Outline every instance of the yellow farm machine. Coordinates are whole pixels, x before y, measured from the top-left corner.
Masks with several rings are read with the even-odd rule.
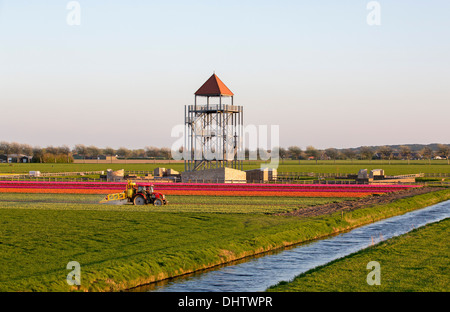
[[[168,202],[163,194],[158,192],[154,192],[153,185],[147,184],[137,184],[133,182],[128,181],[125,191],[118,193],[110,194],[105,197],[100,203],[104,203],[113,201],[126,200],[136,205],[141,205],[152,204],[156,206],[166,205]]]

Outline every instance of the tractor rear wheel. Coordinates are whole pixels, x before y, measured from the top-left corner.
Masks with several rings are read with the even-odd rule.
[[[135,197],[133,201],[133,204],[136,205],[143,205],[145,204],[145,200],[143,196],[139,195]]]
[[[163,204],[162,200],[158,198],[158,199],[155,200],[154,203],[155,206],[161,206]]]

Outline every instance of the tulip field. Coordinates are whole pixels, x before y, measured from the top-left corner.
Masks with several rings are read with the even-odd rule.
[[[233,184],[211,183],[154,183],[154,189],[167,195],[234,196],[259,196],[292,197],[361,197],[372,194],[379,194],[397,191],[406,189],[417,186],[409,185],[340,185],[318,184]],[[0,181],[0,193],[50,193],[73,194],[105,194],[119,192],[125,189],[126,183],[116,182],[51,182],[9,181]]]
[[[361,198],[369,195],[393,192],[414,187],[409,185],[334,185],[314,184],[238,184],[204,183],[154,183],[154,189],[166,195],[170,205],[162,207],[156,207],[152,205],[144,207],[135,207],[130,203],[123,201],[110,202],[106,204],[98,203],[108,194],[122,192],[125,188],[127,182],[48,182],[26,181],[0,181],[0,208],[14,206],[49,209],[100,209],[130,211],[138,210],[143,211],[166,212],[191,212],[200,213],[204,212],[227,213],[282,213],[313,206]]]
[[[169,205],[163,207],[147,206],[135,206],[125,201],[115,201],[104,204],[98,203],[108,194],[122,192],[126,186],[126,182],[72,182],[0,181],[0,208],[15,207],[37,209],[51,209],[78,210],[82,209],[136,211],[207,213],[266,213],[270,214],[288,212],[308,207],[356,199],[375,194],[380,194],[402,190],[413,187],[408,185],[335,185],[313,184],[238,184],[204,183],[154,183],[154,189],[166,195]]]

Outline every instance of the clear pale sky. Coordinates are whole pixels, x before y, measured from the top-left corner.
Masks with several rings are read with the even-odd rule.
[[[148,146],[170,147],[176,139],[170,136],[172,127],[184,122],[184,105],[193,104],[195,91],[214,73],[235,93],[235,104],[244,106],[244,124],[280,125],[280,146],[287,147],[291,145],[340,148],[374,145],[420,143],[450,143],[450,0],[386,0],[378,1],[381,8],[381,26],[369,26],[365,20],[371,11],[366,8],[368,1],[353,0],[291,1],[215,1],[211,0],[195,1],[80,0],[81,12],[81,26],[69,26],[65,20],[70,12],[66,7],[68,1],[0,0],[0,141],[15,141],[32,145],[74,145],[80,143],[87,145],[136,148]]]

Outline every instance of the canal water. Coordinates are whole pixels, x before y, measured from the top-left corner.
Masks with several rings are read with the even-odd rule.
[[[176,292],[253,292],[264,291],[269,287],[281,281],[290,281],[296,276],[313,268],[358,251],[386,239],[406,233],[416,228],[445,219],[450,217],[450,200],[438,204],[363,226],[342,234],[300,245],[295,247],[259,257],[252,258],[226,266],[221,267],[205,272],[196,273],[185,277],[175,278],[141,287],[134,290],[143,291]]]

